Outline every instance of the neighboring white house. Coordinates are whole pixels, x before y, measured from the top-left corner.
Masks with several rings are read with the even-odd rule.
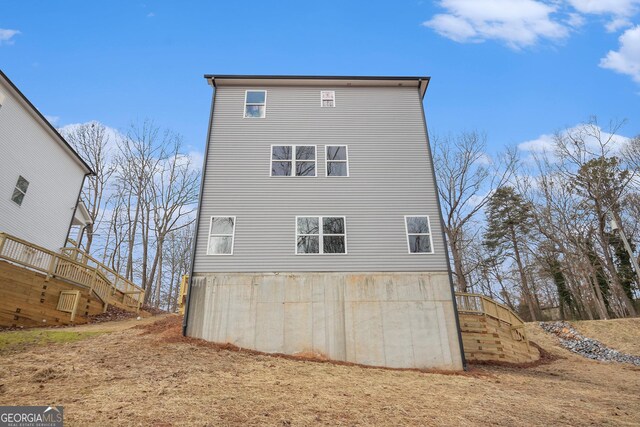
[[[0,70],[0,232],[7,233],[55,251],[65,245],[78,203],[85,176],[93,173],[90,167],[72,148],[44,117],[7,77],[4,73]]]

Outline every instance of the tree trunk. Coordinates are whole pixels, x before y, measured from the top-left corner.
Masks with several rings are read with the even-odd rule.
[[[619,299],[631,318],[637,315],[634,305],[625,293],[619,278],[616,267],[610,252],[609,241],[605,233],[606,221],[605,222],[606,215],[602,211],[597,200],[595,204],[598,217],[598,233],[602,247],[605,263],[610,273],[612,286]]]
[[[511,239],[514,249],[514,256],[517,264],[522,286],[523,294],[527,303],[531,318],[532,322],[538,320],[538,319],[534,305],[534,301],[529,288],[526,276],[522,262],[519,248],[515,231],[515,228],[512,226],[510,227]]]

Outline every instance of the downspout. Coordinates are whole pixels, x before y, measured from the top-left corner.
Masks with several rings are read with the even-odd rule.
[[[95,175],[95,173],[91,172],[87,172],[83,177],[81,185],[78,194],[75,206],[74,205],[73,212],[71,218],[66,236],[62,246],[60,247],[62,248],[66,247],[71,231],[71,226],[72,228],[74,218],[77,211],[78,205],[81,199],[82,192],[86,178],[91,175]]]
[[[214,108],[217,91],[214,79],[210,79],[214,89],[210,111],[210,115],[206,139],[201,181],[200,190],[197,213],[195,222],[196,224],[193,241],[191,255],[191,263],[188,277],[187,290],[187,295],[184,313],[182,332],[183,336],[186,336],[189,316],[189,311],[192,292],[191,291],[191,286],[193,282],[193,278],[199,226],[202,203],[205,181],[207,162],[212,129],[213,121]]]
[[[453,306],[458,338],[461,359],[464,371],[466,371],[468,367],[464,353],[463,343],[459,318],[452,273],[448,247],[444,225],[437,180],[436,177],[433,157],[431,149],[429,136],[427,128],[425,112],[424,111],[423,99],[420,95],[420,91],[418,88],[418,92],[420,99],[420,103],[424,128],[427,144],[427,150],[429,154],[431,166],[432,175],[436,193],[436,197],[441,227],[443,241],[445,248],[445,254],[447,262],[447,270],[449,278],[450,287]],[[418,87],[420,88],[422,81],[420,78]]]

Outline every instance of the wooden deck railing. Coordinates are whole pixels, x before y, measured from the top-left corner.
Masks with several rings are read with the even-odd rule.
[[[120,303],[139,310],[144,298],[144,290],[97,261],[87,254],[74,248],[63,248],[61,253],[57,253],[5,233],[0,233],[0,258],[25,267],[44,273],[49,277],[56,277],[89,288],[90,292],[94,293],[106,304]],[[116,291],[120,291],[123,295],[122,299],[116,298]]]
[[[527,340],[524,322],[515,312],[508,307],[486,296],[480,294],[462,293],[456,293],[457,308],[459,312],[473,314],[488,316],[511,325],[512,332],[515,340]]]
[[[144,290],[112,269],[108,267],[87,253],[74,247],[61,248],[61,253],[71,259],[93,268],[109,281],[114,288],[122,292],[127,300],[132,304],[141,303],[144,296]]]

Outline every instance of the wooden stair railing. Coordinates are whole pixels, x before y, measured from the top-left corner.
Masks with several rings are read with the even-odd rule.
[[[519,341],[527,341],[524,322],[515,312],[505,305],[498,302],[486,296],[480,294],[462,293],[455,292],[458,312],[480,315],[485,315],[506,323],[510,325],[514,340]]]
[[[36,271],[44,273],[49,277],[56,277],[87,288],[101,299],[106,310],[108,304],[121,304],[127,307],[139,310],[144,298],[144,290],[97,261],[89,255],[75,248],[63,248],[59,254],[5,233],[0,233],[0,258]],[[123,296],[121,301],[115,296],[118,290]]]

